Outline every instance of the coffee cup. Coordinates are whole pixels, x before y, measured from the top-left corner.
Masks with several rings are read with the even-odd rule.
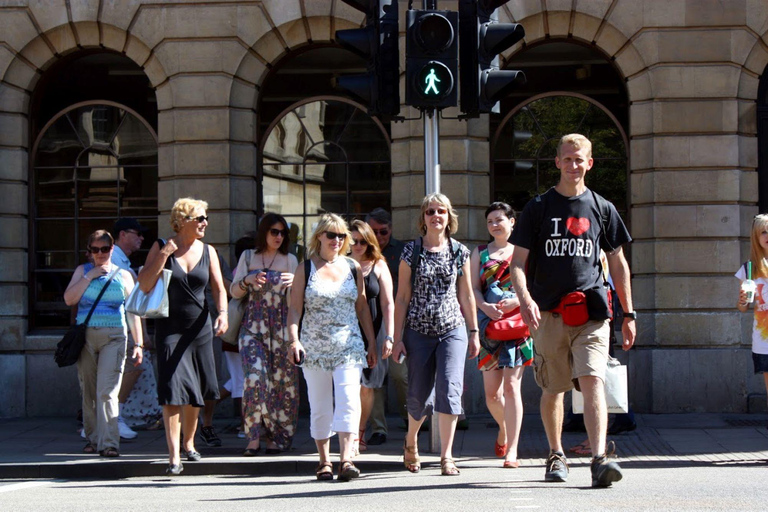
[[[741,289],[745,292],[746,296],[747,303],[751,303],[754,302],[755,295],[756,289],[756,285],[755,281],[751,280],[744,280],[741,285]]]

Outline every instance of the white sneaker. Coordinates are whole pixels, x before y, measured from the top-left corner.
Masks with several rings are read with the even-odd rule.
[[[128,440],[136,438],[138,434],[133,430],[126,424],[121,416],[118,416],[118,422],[119,434],[122,439],[126,439]]]

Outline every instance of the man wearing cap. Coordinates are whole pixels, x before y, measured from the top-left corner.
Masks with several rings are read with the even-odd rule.
[[[133,218],[124,217],[117,220],[113,226],[111,233],[115,241],[112,258],[112,263],[123,269],[128,270],[136,280],[136,274],[131,268],[130,255],[140,249],[144,238],[143,233],[148,230]],[[120,437],[124,439],[135,439],[138,434],[127,425],[123,416],[123,406],[128,399],[137,381],[145,369],[152,367],[149,357],[145,357],[141,365],[133,366],[137,348],[132,336],[128,335],[128,351],[129,357],[126,361],[119,397],[119,409],[118,424]]]

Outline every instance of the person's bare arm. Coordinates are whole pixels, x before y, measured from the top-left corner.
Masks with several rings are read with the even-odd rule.
[[[407,355],[402,339],[408,307],[411,299],[412,290],[411,289],[411,268],[405,261],[401,260],[399,266],[398,292],[395,301],[394,321],[395,323],[394,337],[395,341],[392,352],[392,356],[396,362],[399,360],[401,353]]]
[[[379,300],[383,317],[383,323],[385,335],[393,336],[394,330],[394,313],[395,307],[393,293],[393,281],[388,267],[385,260],[383,259],[378,261],[374,270],[378,272],[378,277],[380,288]],[[381,357],[384,359],[388,358],[392,351],[394,341],[387,339],[383,344]]]
[[[154,287],[164,267],[167,260],[178,248],[173,237],[168,239],[166,243],[161,249],[156,241],[153,245],[148,255],[144,266],[139,273],[138,278],[138,285],[144,293],[149,293]]]
[[[357,271],[357,285],[358,291],[357,298],[355,305],[358,320],[363,330],[363,336],[367,343],[367,360],[369,369],[375,367],[378,359],[376,352],[376,335],[374,331],[371,314],[365,293],[363,272],[359,264],[353,260]]]
[[[227,301],[227,295],[217,253],[215,249],[212,245],[208,245],[209,255],[209,276],[213,298],[217,308],[218,314],[213,326],[214,336],[220,336],[226,332],[228,328]]]
[[[629,312],[634,311],[631,293],[630,270],[622,249],[620,247],[610,254],[606,254],[610,273],[613,280],[616,293],[624,311]],[[636,323],[634,319],[624,316],[622,327],[622,348],[626,351],[631,349],[635,341],[636,335]]]
[[[468,353],[469,358],[478,357],[480,346],[476,304],[469,275],[470,269],[470,262],[466,260],[462,268],[463,272],[461,276],[458,276],[458,287],[457,298],[464,315],[466,324],[470,331]]]
[[[304,302],[304,284],[306,280],[304,269],[304,265],[299,265],[296,270],[294,280],[295,286],[291,287],[290,303],[287,320],[288,326],[288,339],[290,346],[290,351],[294,361],[298,361],[300,352],[304,350],[299,338],[299,324],[303,312]]]
[[[510,269],[511,282],[516,292],[517,297],[520,302],[520,311],[523,320],[531,330],[537,329],[541,319],[541,315],[538,304],[533,300],[527,288],[527,283],[525,269],[529,254],[529,250],[519,246],[515,246]]]

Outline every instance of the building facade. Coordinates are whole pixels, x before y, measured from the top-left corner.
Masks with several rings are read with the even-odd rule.
[[[231,257],[234,241],[254,226],[263,211],[279,211],[295,226],[294,241],[301,246],[320,211],[333,211],[354,218],[380,205],[393,211],[395,237],[406,240],[416,235],[415,217],[424,193],[422,122],[416,119],[391,124],[368,115],[365,106],[331,87],[333,76],[359,71],[365,63],[334,43],[335,30],[360,27],[363,16],[339,0],[155,0],[13,0],[0,7],[0,417],[70,414],[79,402],[75,368],[56,369],[51,353],[71,315],[61,296],[75,266],[83,262],[86,236],[95,229],[109,227],[119,215],[136,217],[152,229],[148,238],[169,235],[168,213],[176,198],[190,196],[208,200],[210,221],[206,240]],[[760,0],[512,0],[499,10],[500,20],[523,23],[527,37],[501,58],[502,67],[525,70],[529,84],[501,103],[500,113],[460,122],[457,109],[447,109],[440,123],[442,188],[460,212],[458,239],[472,246],[488,240],[483,213],[490,201],[504,199],[520,209],[531,196],[555,184],[554,146],[559,135],[579,130],[594,141],[595,165],[586,183],[616,203],[635,240],[629,250],[638,318],[638,341],[628,356],[632,404],[639,412],[746,411],[765,408],[763,381],[752,375],[749,342],[752,316],[736,311],[737,283],[732,275],[747,257],[752,215],[768,209],[768,180],[762,178],[768,156],[768,4]],[[481,381],[476,370],[467,369],[466,411],[484,412]],[[401,69],[404,73],[406,1],[400,0]],[[525,400],[534,402],[537,391],[528,377]],[[456,1],[440,0],[439,8],[456,10]],[[419,113],[403,105],[402,115],[417,119]]]

